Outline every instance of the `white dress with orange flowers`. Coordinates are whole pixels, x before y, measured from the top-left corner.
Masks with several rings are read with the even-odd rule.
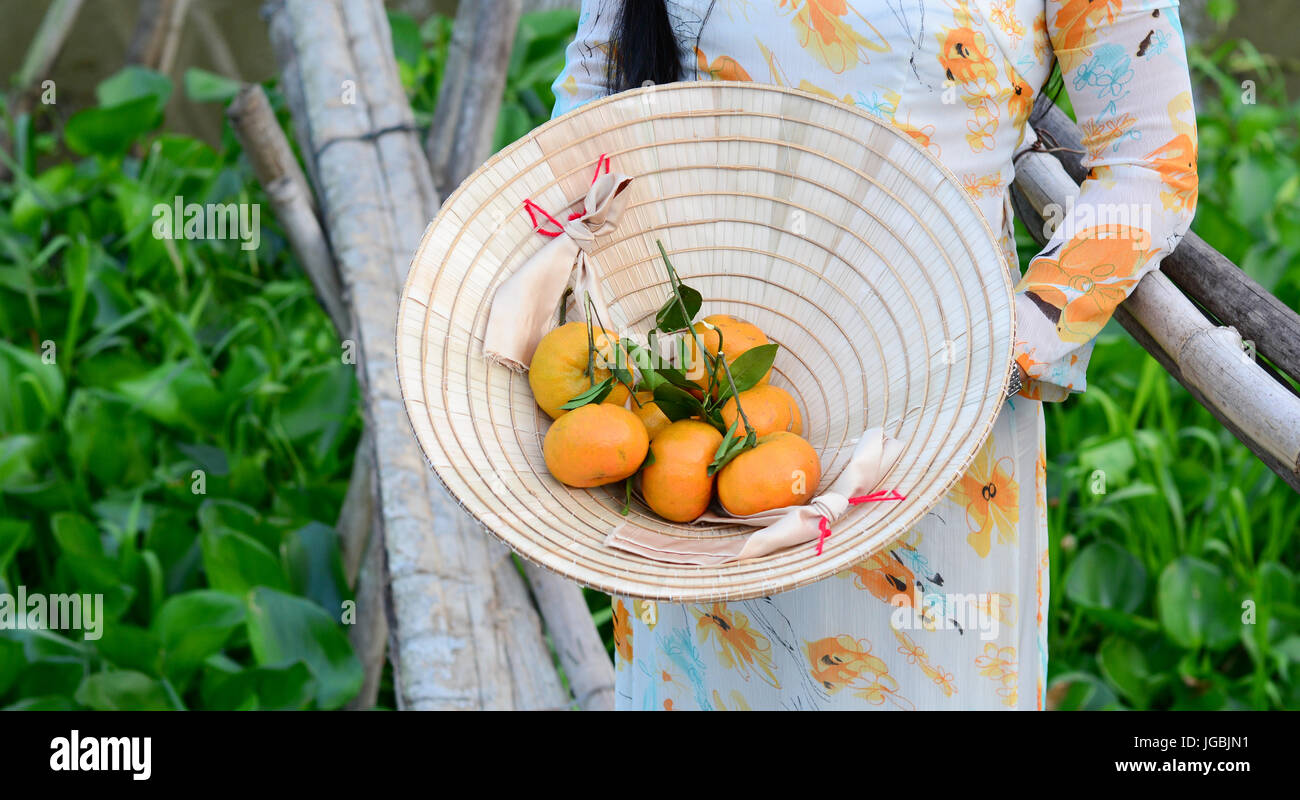
[[[1008,187],[1035,97],[1057,59],[1083,134],[1091,175],[1044,249],[1017,283],[1017,361],[1032,379],[1020,396],[1009,401],[964,479],[895,547],[817,584],[755,601],[673,606],[613,597],[618,705],[628,709],[843,709],[1042,708],[1048,667],[1045,615],[1048,589],[1043,403],[1083,390],[1093,340],[1120,301],[1177,243],[1190,223],[1196,201],[1196,130],[1177,0],[670,0],[669,13],[683,51],[683,78],[749,80],[809,90],[862,108],[906,130],[958,176],[1001,238],[1011,265],[1016,263]],[[564,70],[555,82],[556,116],[606,93],[609,42],[619,0],[586,0]]]

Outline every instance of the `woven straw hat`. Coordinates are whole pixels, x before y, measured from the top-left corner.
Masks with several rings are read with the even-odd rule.
[[[400,385],[415,435],[438,477],[473,518],[523,556],[594,589],[677,603],[750,598],[785,591],[832,575],[890,545],[936,504],[965,470],[989,433],[1006,388],[1014,335],[1012,288],[1002,254],[987,223],[950,172],[902,131],[862,111],[800,91],[746,83],[678,83],[610,96],[555,119],[491,158],[446,201],[414,257],[400,305],[396,345]],[[604,546],[604,536],[622,520],[683,537],[745,535],[751,527],[669,524],[634,499],[629,517],[622,517],[623,486],[570,490],[548,475],[541,446],[550,421],[534,402],[526,376],[486,362],[481,347],[491,299],[499,284],[548,240],[534,232],[521,203],[528,197],[557,216],[583,197],[600,154],[609,154],[615,170],[635,177],[617,230],[599,240],[595,254],[614,325],[643,337],[669,290],[656,242],[661,239],[682,279],[704,295],[703,315],[725,312],[754,322],[780,347],[771,381],[791,391],[803,410],[805,436],[820,453],[823,490],[838,475],[863,429],[877,425],[907,446],[884,484],[907,496],[902,502],[859,504],[838,520],[821,556],[809,545],[717,567],[664,564]]]

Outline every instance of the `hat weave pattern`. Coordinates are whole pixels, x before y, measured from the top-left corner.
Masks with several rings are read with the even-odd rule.
[[[981,448],[1001,406],[1011,365],[1014,319],[1010,273],[989,225],[951,173],[900,129],[855,108],[797,90],[748,83],[692,82],[636,90],[597,100],[545,124],[491,158],[449,197],[418,246],[400,302],[396,333],[397,368],[406,410],[427,461],[466,511],[519,554],[592,588],[629,596],[679,602],[745,599],[785,591],[832,575],[891,544],[937,504]],[[681,525],[664,521],[636,499],[624,518],[624,486],[571,490],[548,475],[541,446],[550,420],[534,401],[525,375],[486,361],[482,343],[494,291],[547,240],[536,233],[522,205],[527,198],[558,216],[585,195],[599,155],[607,153],[617,171],[635,177],[617,228],[600,236],[591,249],[610,316],[605,325],[643,340],[670,288],[655,240],[662,241],[680,277],[705,298],[701,315],[730,314],[754,322],[779,346],[771,381],[789,391],[803,409],[804,436],[820,454],[823,490],[841,473],[861,432],[876,425],[906,446],[886,481],[905,501],[856,505],[837,521],[819,556],[809,544],[741,562],[710,566],[665,564],[604,546],[603,539],[621,521],[688,538],[748,535],[753,529],[724,524]]]

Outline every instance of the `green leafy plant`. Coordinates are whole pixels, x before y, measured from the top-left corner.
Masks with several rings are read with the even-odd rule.
[[[193,139],[157,132],[172,83],[157,73],[131,66],[99,85],[97,106],[76,112],[56,134],[37,134],[33,118],[5,119],[16,148],[12,182],[0,185],[0,584],[2,593],[101,595],[104,615],[101,638],[86,638],[81,630],[0,630],[0,708],[337,708],[356,694],[362,675],[340,621],[349,594],[333,524],[342,500],[361,423],[353,369],[269,212],[261,216],[260,247],[248,251],[235,239],[172,239],[155,236],[156,204],[265,204],[228,130],[219,150]],[[221,99],[231,88],[201,75],[188,75],[186,87],[207,99]]]

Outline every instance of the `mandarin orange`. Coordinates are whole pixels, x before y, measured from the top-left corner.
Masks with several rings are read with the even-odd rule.
[[[759,436],[780,431],[786,431],[802,435],[802,418],[797,404],[791,395],[782,388],[769,384],[761,384],[740,394],[739,400],[746,417]],[[736,398],[730,398],[720,411],[725,427],[729,428],[738,416]]]
[[[707,510],[713,493],[714,479],[707,471],[723,438],[713,426],[697,420],[680,420],[667,426],[651,440],[649,461],[641,471],[642,495],[650,508],[665,519],[676,522],[689,522]]]
[[[593,379],[587,376],[589,348],[588,330],[585,322],[571,322],[551,330],[542,338],[531,360],[528,375],[529,385],[538,404],[554,420],[567,413],[561,406],[591,387]],[[617,337],[614,333],[595,327],[591,335],[595,345],[594,382],[598,383],[611,375],[609,367],[616,364]],[[620,382],[615,381],[613,388],[603,403],[620,406],[624,405],[629,395],[627,388]]]
[[[816,451],[809,443],[792,432],[776,432],[759,437],[756,446],[735,457],[717,473],[717,491],[720,504],[732,514],[744,516],[783,507],[806,504],[813,496],[822,475]]]
[[[649,444],[645,426],[631,411],[619,405],[602,403],[581,406],[563,415],[553,422],[543,441],[543,453],[546,465],[552,476],[566,485],[579,488],[595,487],[623,480],[633,475],[645,459]]]
[[[722,351],[728,365],[733,364],[740,355],[754,347],[769,343],[768,338],[758,326],[731,315],[715,314],[705,318],[694,326],[702,346],[711,357],[718,352],[720,330],[721,334]],[[683,365],[687,378],[702,388],[707,388],[709,381],[708,362],[699,356],[693,337],[687,336],[685,340],[685,364]],[[719,385],[725,385],[727,379],[720,367],[717,378]],[[770,368],[758,384],[766,383],[770,377]]]

